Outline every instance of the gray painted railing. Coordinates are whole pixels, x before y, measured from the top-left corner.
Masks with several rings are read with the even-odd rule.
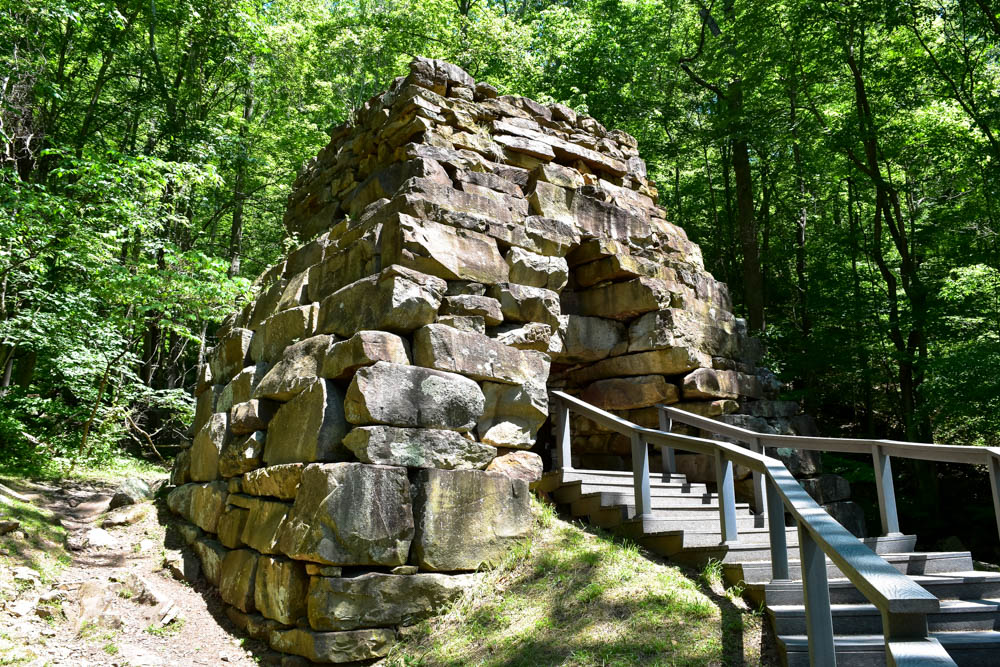
[[[671,466],[675,449],[714,456],[718,490],[722,544],[738,543],[733,468],[736,463],[753,471],[759,511],[766,507],[769,528],[772,577],[777,580],[790,578],[784,513],[789,512],[797,525],[810,659],[812,666],[836,665],[836,660],[826,561],[828,557],[882,615],[888,665],[955,665],[936,639],[928,636],[927,615],[939,611],[939,600],[872,551],[819,506],[780,461],[763,454],[764,437],[741,428],[724,434],[742,440],[745,433],[756,439],[748,449],[733,444],[669,432],[672,420],[690,424],[691,414],[661,406],[660,430],[641,427],[557,390],[553,394],[559,453],[563,470],[572,470],[571,453],[570,412],[576,413],[632,440],[635,517],[651,517],[648,444],[662,447],[665,466]],[[706,419],[706,425],[731,427]],[[667,467],[663,472],[674,472],[675,468]]]

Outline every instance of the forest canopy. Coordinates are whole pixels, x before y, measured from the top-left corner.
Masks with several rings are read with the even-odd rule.
[[[253,278],[297,243],[280,225],[288,191],[302,163],[328,143],[328,132],[403,73],[413,56],[443,57],[506,93],[563,103],[635,136],[667,215],[701,245],[709,271],[730,285],[740,314],[768,342],[768,363],[829,435],[868,435],[1000,447],[1000,15],[992,0],[797,1],[583,0],[89,0],[4,0],[0,25],[0,459],[103,457],[125,442],[145,448],[181,440],[193,410],[189,390],[218,323],[252,293]]]

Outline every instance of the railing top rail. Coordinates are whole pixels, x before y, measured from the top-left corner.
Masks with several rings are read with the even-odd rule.
[[[939,609],[938,599],[876,554],[836,521],[810,497],[781,461],[728,443],[641,427],[560,391],[553,391],[553,396],[568,408],[611,430],[626,436],[638,435],[652,444],[709,454],[722,450],[727,458],[754,471],[764,474],[773,484],[788,510],[800,525],[804,526],[823,551],[870,602],[882,611],[893,613],[932,613]]]
[[[657,406],[666,412],[675,421],[742,441],[756,440],[767,446],[856,454],[871,454],[873,446],[881,447],[884,453],[890,456],[933,461],[982,465],[987,463],[991,457],[1000,457],[1000,448],[932,444],[887,440],[764,434],[731,425],[665,405]]]

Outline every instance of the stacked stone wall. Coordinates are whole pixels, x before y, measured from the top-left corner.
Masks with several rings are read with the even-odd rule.
[[[705,270],[699,250],[659,207],[634,138],[558,104],[545,106],[524,97],[504,96],[451,64],[417,58],[407,76],[368,103],[301,172],[290,196],[284,226],[303,243],[256,281],[257,298],[226,322],[197,382],[193,445],[178,456],[168,505],[186,519],[185,538],[201,558],[205,577],[218,588],[235,621],[276,649],[319,662],[341,662],[383,656],[398,629],[431,613],[459,593],[482,564],[496,561],[530,526],[529,486],[552,461],[547,425],[549,388],[561,388],[646,426],[658,424],[654,404],[663,403],[759,429],[802,430],[797,405],[775,400],[779,385],[757,365],[762,349],[732,312],[728,291]],[[575,466],[626,468],[630,443],[581,419],[573,424]],[[696,476],[701,463],[693,458],[683,464]]]

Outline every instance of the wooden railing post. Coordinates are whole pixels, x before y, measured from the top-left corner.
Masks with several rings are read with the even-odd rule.
[[[646,519],[652,519],[648,446],[645,440],[637,433],[633,433],[631,437],[631,443],[635,505],[635,518]]]
[[[766,515],[768,510],[764,486],[764,474],[755,470],[752,474],[754,497],[754,510],[757,514]],[[764,449],[763,444],[759,438],[755,438],[751,444],[752,451],[759,454],[764,454]]]
[[[725,457],[721,449],[717,449],[715,453],[715,462],[720,518],[721,540],[723,544],[738,542],[739,537],[736,519],[733,462]]]
[[[669,481],[670,475],[677,472],[676,463],[676,457],[674,448],[665,446],[661,448],[662,462],[662,470],[664,481]],[[672,426],[672,420],[664,408],[661,405],[658,410],[660,431],[671,432]]]
[[[873,445],[873,456],[876,486],[883,532],[886,536],[900,534],[890,457],[880,445]]]
[[[559,450],[561,469],[565,471],[572,470],[571,449],[570,420],[570,413],[569,406],[561,400],[556,400],[556,415],[557,443]]]
[[[766,486],[767,512],[771,558],[772,580],[789,580],[789,570],[784,505],[780,496],[773,483],[769,481]]]
[[[798,524],[798,531],[809,654],[811,667],[836,666],[836,658],[826,559],[825,555],[804,525]]]

